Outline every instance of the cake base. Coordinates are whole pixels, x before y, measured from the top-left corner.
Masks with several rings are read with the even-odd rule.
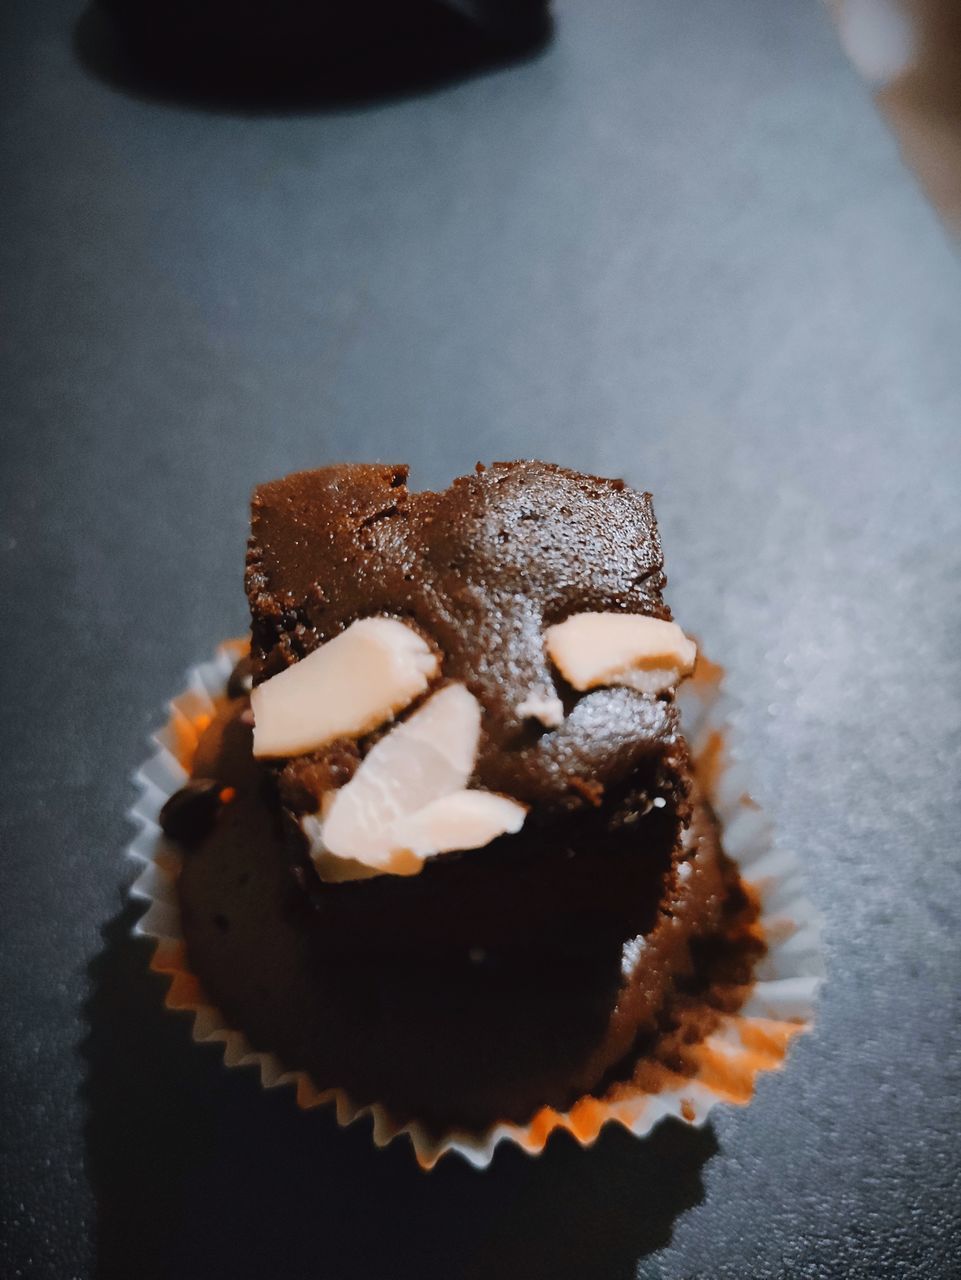
[[[636,1060],[658,1046],[708,1032],[715,1002],[704,999],[713,984],[748,983],[759,945],[752,931],[754,910],[722,850],[711,809],[699,800],[665,901],[644,934],[596,933],[590,949],[512,947],[480,954],[474,948],[437,959],[415,953],[388,961],[377,949],[340,956],[325,948],[321,923],[293,875],[276,810],[265,793],[273,781],[250,754],[250,730],[241,720],[242,700],[223,710],[199,742],[192,774],[213,777],[235,792],[207,836],[186,853],[177,886],[190,964],[209,998],[256,1049],[273,1052],[288,1069],[305,1071],[320,1090],[337,1085],[359,1103],[380,1102],[399,1123],[415,1117],[430,1130],[482,1130],[499,1120],[524,1122],[545,1105],[563,1110],[583,1094],[630,1077]]]

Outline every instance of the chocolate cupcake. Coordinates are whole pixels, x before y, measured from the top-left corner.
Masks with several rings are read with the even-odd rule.
[[[670,616],[652,499],[624,485],[534,461],[480,467],[441,493],[411,493],[404,467],[344,466],[293,475],[255,490],[246,577],[252,620],[251,649],[183,756],[192,780],[168,799],[159,821],[178,854],[174,887],[184,945],[168,967],[200,983],[192,1006],[216,1010],[216,1022],[301,1081],[301,1101],[349,1098],[349,1112],[372,1108],[384,1132],[412,1131],[420,1153],[522,1133],[604,1101],[589,1131],[638,1093],[666,1095],[696,1081],[709,1037],[744,1005],[765,947],[760,905],[725,852],[707,773],[696,768],[680,722],[676,690],[695,668],[696,648]]]

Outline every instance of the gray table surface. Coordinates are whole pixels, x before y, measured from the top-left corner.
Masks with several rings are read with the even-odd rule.
[[[959,958],[961,683],[961,267],[814,0],[558,4],[556,36],[538,57],[424,93],[283,112],[202,107],[113,84],[73,48],[77,4],[11,0],[4,13],[2,586],[8,654],[3,673],[2,1067],[2,1273],[7,1276],[238,1277],[956,1277],[961,1229]],[[125,904],[128,779],[185,668],[246,622],[241,580],[248,491],[257,480],[339,459],[410,460],[415,483],[442,483],[476,461],[535,455],[626,478],[655,492],[677,615],[729,669],[738,745],[783,844],[799,850],[825,921],[829,975],[815,1031],[745,1110],[721,1110],[704,1132],[665,1128],[644,1144],[612,1130],[586,1153],[562,1138],[534,1163],[507,1151],[483,1177],[454,1162],[425,1178],[400,1146],[376,1153],[362,1125],[345,1132],[190,1043],[187,1023],[164,1011]]]

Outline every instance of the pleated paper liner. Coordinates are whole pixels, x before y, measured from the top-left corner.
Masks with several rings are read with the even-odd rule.
[[[742,768],[731,760],[727,747],[720,668],[701,658],[694,676],[679,691],[683,727],[692,749],[699,781],[720,820],[723,850],[735,862],[759,906],[759,928],[767,949],[755,966],[753,986],[736,1013],[720,1014],[704,1040],[684,1048],[684,1074],[645,1058],[630,1080],[616,1083],[599,1096],[584,1096],[565,1113],[544,1107],[527,1124],[499,1123],[481,1135],[453,1130],[438,1137],[415,1122],[397,1124],[380,1104],[357,1106],[341,1088],[317,1089],[305,1072],[288,1070],[273,1054],[256,1051],[209,1001],[189,966],[181,925],[176,886],[182,855],[161,834],[157,819],[164,802],[186,781],[197,742],[226,695],[226,682],[234,665],[247,651],[247,640],[231,640],[220,646],[213,660],[190,669],[185,691],[170,703],[168,724],[153,738],[154,752],[134,776],[140,794],[130,814],[139,829],[127,852],[142,868],[130,893],[150,904],[134,931],[155,940],[152,969],[170,976],[166,1006],[192,1012],[195,1041],[222,1041],[227,1066],[256,1065],[264,1088],[293,1083],[301,1108],[333,1103],[338,1123],[344,1126],[365,1115],[372,1116],[374,1141],[379,1147],[407,1133],[420,1166],[429,1168],[451,1151],[478,1167],[486,1167],[499,1143],[515,1143],[532,1155],[540,1152],[554,1129],[566,1129],[584,1146],[592,1142],[606,1123],[617,1122],[642,1137],[667,1115],[700,1126],[717,1102],[748,1103],[758,1074],[782,1067],[792,1038],[811,1027],[815,999],[823,974],[816,914],[804,895],[797,858],[773,845],[769,824],[750,797]]]

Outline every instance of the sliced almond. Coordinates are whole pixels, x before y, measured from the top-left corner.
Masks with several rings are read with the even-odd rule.
[[[482,847],[501,835],[515,833],[521,829],[527,813],[525,806],[506,796],[479,790],[462,790],[432,801],[415,813],[396,822],[390,830],[389,839],[395,854],[409,853],[421,861],[431,856],[451,851]]]
[[[381,833],[381,851],[375,856],[368,852],[363,858],[347,857],[333,853],[325,844],[323,822],[314,814],[300,820],[311,845],[311,856],[322,879],[331,883],[370,878],[382,874],[407,876],[420,873],[427,858],[450,851],[480,848],[502,835],[515,833],[521,829],[527,813],[526,806],[505,796],[479,790],[464,789],[433,800],[414,813],[399,818]]]
[[[253,754],[260,758],[293,756],[315,750],[340,737],[358,737],[381,726],[423,693],[439,672],[439,659],[420,635],[410,627],[395,619],[376,617],[355,621],[345,631],[289,668],[253,689],[250,702],[254,715]]]
[[[566,621],[546,629],[545,642],[549,656],[566,680],[575,688],[582,691],[605,685],[622,685],[650,694],[657,694],[674,687],[694,669],[697,648],[676,623],[640,615],[605,612],[575,614]]]
[[[323,822],[321,814],[308,814],[299,818],[300,826],[308,842],[308,852],[321,879],[329,883],[336,883],[373,877],[384,873],[381,868],[371,866],[351,858],[343,858],[329,853],[323,841]],[[417,862],[416,870],[420,871],[422,864]]]
[[[451,684],[432,696],[414,713],[373,746],[350,781],[334,793],[323,813],[322,842],[328,852],[342,858],[353,858],[384,869],[390,854],[388,831],[393,823],[442,797],[464,789],[472,771],[479,741],[481,714],[480,704],[462,684]]]
[[[481,706],[462,684],[451,684],[432,696],[414,713],[373,746],[348,784],[325,797],[320,813],[302,818],[301,826],[309,842],[311,856],[322,879],[332,882],[364,878],[378,874],[411,875],[420,871],[426,859],[439,853],[481,847],[500,835],[519,831],[526,815],[526,806],[498,794],[465,789],[473,769],[480,737]]]
[[[518,704],[515,709],[518,716],[537,720],[547,728],[553,728],[558,726],[564,721],[564,709],[561,700],[555,695],[540,689],[536,689],[531,691],[523,701]]]

